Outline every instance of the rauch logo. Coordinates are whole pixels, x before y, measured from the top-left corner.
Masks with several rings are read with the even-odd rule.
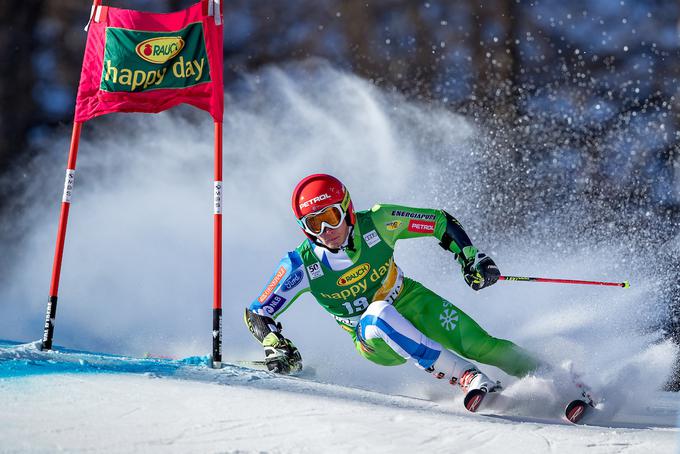
[[[360,280],[365,277],[368,273],[370,269],[370,264],[366,263],[353,268],[347,272],[342,275],[337,281],[337,285],[342,286],[347,286],[352,284]]]
[[[141,42],[136,46],[135,51],[139,57],[148,62],[158,64],[162,64],[179,54],[184,47],[184,40],[180,37],[169,37],[155,37]]]

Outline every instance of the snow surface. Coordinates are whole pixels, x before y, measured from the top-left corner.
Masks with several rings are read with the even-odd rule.
[[[193,357],[182,360],[142,359],[68,351],[40,352],[37,343],[0,347],[0,452],[268,452],[283,453],[306,452],[448,452],[503,453],[578,452],[601,453],[670,453],[677,449],[678,430],[674,428],[679,400],[677,394],[659,393],[637,414],[617,415],[617,421],[606,425],[573,426],[560,420],[513,414],[512,409],[487,408],[479,414],[470,414],[463,409],[460,392],[452,389],[447,397],[438,402],[316,382],[311,371],[307,377],[281,377],[264,371],[228,364],[221,370],[209,369],[207,358]],[[546,404],[540,398],[530,404],[535,410]]]

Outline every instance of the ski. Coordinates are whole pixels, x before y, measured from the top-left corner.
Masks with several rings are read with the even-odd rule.
[[[579,399],[575,399],[568,404],[565,408],[564,417],[570,422],[574,424],[578,424],[588,411],[589,404],[584,401]]]
[[[491,393],[495,400],[500,393],[503,388],[500,381],[496,381],[495,385],[488,389],[484,387],[477,389],[473,389],[469,391],[465,394],[464,401],[464,405],[467,410],[471,412],[476,412],[480,407],[485,398],[489,398],[486,396]]]
[[[481,389],[473,389],[466,394],[464,398],[464,404],[466,409],[471,412],[476,412],[479,407],[486,396],[487,392]]]
[[[572,362],[564,363],[565,368],[569,372],[571,380],[582,397],[570,401],[566,406],[564,412],[564,416],[568,422],[575,424],[581,423],[584,416],[590,412],[590,408],[595,408],[595,399],[591,389],[583,381],[580,374],[575,371]]]
[[[255,366],[259,367],[266,366],[266,361],[264,360],[236,360],[232,362],[238,365],[250,367]]]
[[[285,374],[282,374],[275,370],[270,370],[267,365],[266,360],[232,360],[231,363],[239,366],[256,369],[262,370],[274,373],[282,377],[290,377],[311,376],[315,375],[315,370],[313,367],[307,366],[302,370],[289,373]]]

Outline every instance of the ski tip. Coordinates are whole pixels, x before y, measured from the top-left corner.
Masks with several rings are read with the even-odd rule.
[[[630,284],[629,281],[624,281],[622,287],[625,288],[630,288]]]
[[[565,409],[565,416],[568,421],[572,423],[577,424],[581,420],[585,413],[587,409],[588,404],[581,400],[575,400],[570,402]]]
[[[464,400],[464,404],[466,409],[471,412],[476,412],[483,400],[486,394],[486,392],[480,389],[473,389],[466,394]]]

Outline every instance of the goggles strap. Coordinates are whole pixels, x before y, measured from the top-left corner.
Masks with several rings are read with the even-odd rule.
[[[353,234],[354,226],[350,224],[349,223],[347,215],[345,218],[345,222],[350,226],[349,229],[348,234],[347,245],[342,247],[344,248],[342,249],[350,250],[348,251],[356,252],[356,250],[354,246],[354,241]]]

